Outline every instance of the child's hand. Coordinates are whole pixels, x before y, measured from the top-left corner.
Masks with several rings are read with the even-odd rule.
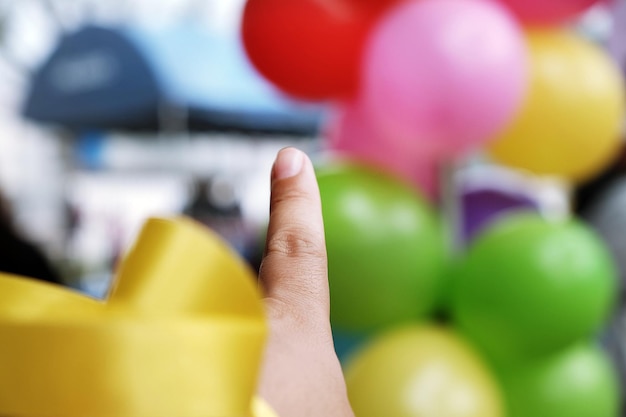
[[[311,162],[303,153],[289,147],[279,153],[272,172],[272,192],[266,254],[261,268],[260,277],[266,296],[266,304],[271,330],[261,381],[260,393],[281,417],[353,417],[347,396],[344,379],[333,345],[329,316],[329,294],[325,243],[319,191]]]

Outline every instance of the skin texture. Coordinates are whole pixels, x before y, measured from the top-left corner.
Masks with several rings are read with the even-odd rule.
[[[327,264],[320,196],[312,164],[305,154],[293,148],[286,148],[279,152],[272,171],[270,214],[266,250],[259,277],[266,294],[266,305],[271,331],[262,373],[259,392],[281,417],[354,417],[347,396],[344,378],[333,345],[330,323],[330,309]]]

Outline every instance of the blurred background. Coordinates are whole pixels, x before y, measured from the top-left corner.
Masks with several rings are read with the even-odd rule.
[[[0,78],[3,84],[0,99],[0,188],[10,206],[19,233],[42,250],[63,283],[99,296],[104,292],[117,259],[127,249],[144,220],[151,215],[189,214],[223,234],[254,266],[258,261],[260,241],[269,203],[269,171],[276,151],[285,146],[295,144],[306,151],[314,151],[322,107],[287,99],[252,69],[239,43],[239,25],[243,4],[242,0],[106,1],[6,1],[0,2]]]

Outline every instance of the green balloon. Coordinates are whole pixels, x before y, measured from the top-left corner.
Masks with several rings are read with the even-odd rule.
[[[322,201],[328,256],[331,297],[331,321],[335,330],[353,332],[370,331],[398,323],[415,320],[424,316],[434,308],[439,297],[444,261],[444,246],[441,226],[433,210],[414,188],[392,177],[365,166],[345,164],[327,166],[317,170]]]
[[[586,344],[580,344],[541,361],[510,369],[501,376],[502,387],[507,401],[508,417],[619,417],[620,399],[618,380],[605,353],[597,347]]]
[[[609,314],[616,293],[616,276],[615,267],[605,246],[587,226],[574,219],[550,222],[533,213],[519,213],[505,218],[497,222],[480,236],[469,249],[459,268],[455,269],[452,303],[453,316],[459,328],[496,362],[533,358],[552,353],[584,338],[600,327]]]

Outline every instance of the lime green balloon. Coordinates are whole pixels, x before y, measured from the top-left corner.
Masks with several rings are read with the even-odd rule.
[[[616,289],[616,272],[614,264],[603,242],[583,223],[574,219],[555,222],[546,221],[537,214],[527,213],[509,216],[496,223],[479,237],[469,249],[454,277],[453,315],[459,327],[497,362],[531,358],[552,353],[585,337],[601,327],[611,308]]]
[[[605,353],[597,347],[586,344],[579,344],[544,360],[510,369],[501,377],[502,384],[507,402],[508,417],[619,417],[620,399],[618,380]]]
[[[345,373],[348,395],[356,417],[504,417],[504,408],[502,394],[495,378],[477,354],[460,338],[453,331],[429,325],[410,325],[394,329],[379,336],[357,353],[347,364]]]
[[[334,328],[341,331],[359,332],[373,330],[387,326],[420,318],[430,312],[436,305],[441,287],[444,252],[442,228],[435,213],[414,187],[366,166],[343,164],[318,169],[318,178],[322,200],[328,258],[331,295],[331,320]]]

